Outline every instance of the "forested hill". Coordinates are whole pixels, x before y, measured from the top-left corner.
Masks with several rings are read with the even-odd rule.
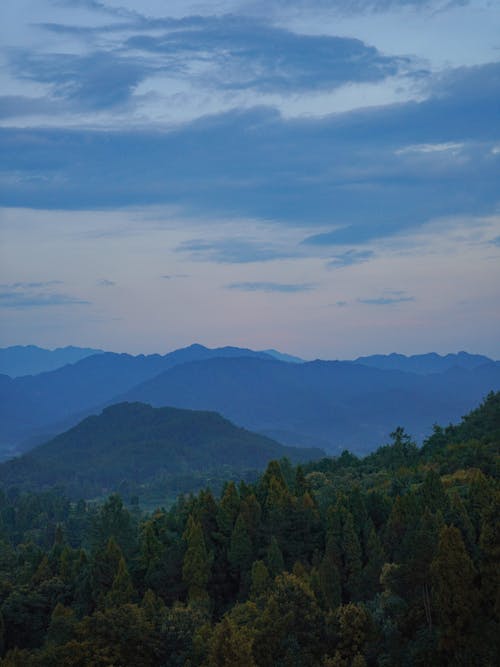
[[[85,416],[97,413],[107,404],[117,403],[114,397],[174,366],[196,360],[245,356],[252,356],[272,360],[271,355],[241,348],[229,347],[211,349],[195,344],[188,347],[179,349],[162,356],[158,354],[133,356],[108,352],[90,356],[52,371],[32,376],[13,378],[0,375],[0,457],[2,453],[2,446],[6,450],[13,449],[28,438],[35,437],[38,444],[76,424]]]
[[[500,390],[500,364],[472,355],[423,355],[440,364],[451,364],[444,372],[424,374],[383,369],[346,361],[321,361],[290,363],[275,359],[271,354],[233,347],[209,349],[198,344],[163,355],[134,356],[109,353],[95,355],[49,373],[17,378],[0,375],[0,459],[5,459],[42,443],[73,426],[90,414],[98,414],[104,407],[124,401],[149,403],[155,407],[168,406],[218,412],[238,425],[266,435],[288,445],[321,447],[336,455],[346,447],[359,454],[368,453],[384,442],[397,424],[404,424],[419,442],[427,436],[433,423],[447,424],[456,421],[481,400],[491,390]],[[465,360],[472,368],[459,366]]]
[[[500,490],[498,478],[500,397],[491,393],[483,404],[455,427],[437,428],[422,449],[418,449],[401,427],[395,430],[392,443],[361,460],[349,453],[295,468],[286,460],[272,462],[256,483],[227,484],[219,498],[209,490],[180,497],[176,505],[143,516],[135,504],[127,511],[118,495],[111,496],[104,504],[70,503],[55,491],[41,494],[1,493],[0,651],[2,667],[48,667],[53,665],[111,667],[406,667],[496,667],[500,662],[499,554],[500,550]]]
[[[237,427],[216,413],[168,408],[156,409],[140,403],[124,403],[109,407],[98,416],[88,417],[75,427],[20,457],[0,465],[0,484],[38,490],[55,485],[63,486],[71,496],[90,497],[117,489],[123,480],[129,485],[140,485],[179,475],[191,476],[195,473],[225,472],[226,479],[233,472],[248,470],[262,470],[272,458],[288,457],[293,461],[304,461],[322,455],[321,450],[286,447],[268,438]]]
[[[145,402],[155,406],[168,405],[185,408],[214,410],[242,426],[268,435],[286,444],[322,446],[330,453],[338,455],[345,447],[358,454],[368,453],[384,442],[397,424],[402,424],[420,443],[429,434],[434,423],[448,424],[455,421],[480,402],[489,391],[500,389],[500,364],[492,362],[473,369],[452,368],[444,373],[425,375],[368,367],[350,362],[318,361],[295,364],[241,357],[232,359],[214,359],[178,365],[131,389],[121,396],[121,400]]]

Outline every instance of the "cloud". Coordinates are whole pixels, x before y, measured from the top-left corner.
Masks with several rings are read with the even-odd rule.
[[[490,240],[489,243],[496,246],[500,247],[500,236],[497,236],[497,237]]]
[[[352,37],[300,34],[269,23],[267,11],[264,19],[242,15],[228,14],[216,16],[186,16],[180,19],[147,17],[136,14],[128,21],[94,27],[84,27],[50,23],[38,24],[44,29],[53,32],[91,36],[108,49],[82,57],[73,57],[66,65],[61,61],[61,75],[46,56],[28,59],[28,70],[36,80],[47,81],[48,73],[52,82],[59,82],[63,74],[63,83],[80,72],[85,79],[95,80],[96,76],[94,63],[103,58],[103,67],[111,74],[116,71],[123,77],[120,65],[126,60],[137,67],[140,53],[140,76],[163,72],[169,76],[177,74],[199,86],[224,90],[253,90],[262,92],[330,90],[346,83],[380,81],[411,65],[410,58],[384,55],[374,47]],[[110,34],[113,40],[113,51],[109,51]]]
[[[13,289],[11,290],[25,289],[44,288],[63,284],[63,281],[57,280],[52,280],[50,281],[26,282],[16,282],[4,284],[0,284],[0,289]]]
[[[0,309],[21,309],[71,305],[85,305],[91,302],[62,293],[55,293],[37,292],[33,290],[19,291],[21,290],[8,290],[6,291],[0,291]]]
[[[168,274],[166,275],[162,275],[161,278],[165,280],[173,280],[177,279],[188,278],[190,274]]]
[[[390,305],[407,302],[411,302],[415,301],[415,297],[411,296],[406,296],[404,291],[388,291],[385,295],[374,298],[357,298],[358,303],[369,305],[374,305],[379,306]]]
[[[48,98],[42,97],[31,97],[16,95],[18,96],[0,96],[0,119],[12,118],[16,118],[24,116],[30,116],[42,114],[60,113],[61,109],[61,105],[56,103]]]
[[[226,289],[254,292],[264,292],[269,293],[273,292],[284,293],[294,293],[310,291],[316,289],[315,285],[307,283],[297,283],[293,284],[287,283],[263,282],[239,282],[226,285]]]
[[[128,102],[135,87],[150,71],[150,66],[140,59],[120,56],[111,52],[99,51],[86,55],[79,55],[64,53],[35,53],[25,50],[18,50],[12,53],[10,61],[11,68],[18,77],[51,85],[53,97],[75,104],[84,109],[99,110],[122,105]],[[38,106],[49,105],[49,100],[38,100]]]
[[[370,250],[358,250],[350,249],[334,257],[328,262],[328,266],[335,268],[339,268],[361,263],[369,260],[374,256],[374,252]]]
[[[175,206],[186,215],[203,216],[203,220],[237,218],[265,220],[272,224],[308,226],[313,234],[305,242],[320,245],[355,245],[408,231],[435,217],[471,214],[478,216],[494,211],[498,202],[498,172],[500,156],[491,150],[500,143],[497,109],[500,90],[500,63],[450,72],[427,100],[315,118],[285,120],[272,109],[259,108],[207,117],[168,131],[100,131],[0,128],[0,196],[5,205],[68,209],[165,204]],[[304,253],[304,249],[261,244],[249,239],[213,242],[200,238],[179,246],[179,251],[212,261],[229,262],[262,261]],[[404,152],[406,146],[461,143],[460,158],[448,151]]]
[[[288,9],[291,7],[321,10],[335,10],[344,14],[364,14],[370,12],[380,13],[398,9],[409,8],[417,10],[430,10],[434,12],[445,11],[457,6],[464,6],[470,3],[471,0],[266,0],[266,3],[262,2],[262,7],[274,6],[278,9]]]
[[[396,154],[401,155],[407,153],[434,153],[438,152],[451,151],[454,155],[458,154],[463,147],[463,143],[456,143],[450,142],[448,143],[424,144],[409,146],[396,150]]]
[[[111,287],[116,286],[116,282],[113,281],[108,279],[100,279],[97,284],[98,284],[99,287]]]
[[[331,89],[348,82],[374,82],[396,74],[400,68],[409,64],[409,59],[383,55],[374,48],[357,39],[342,37],[303,35],[244,16],[227,15],[216,17],[188,17],[178,20],[152,20],[143,22],[142,29],[158,28],[163,25],[167,28],[161,35],[134,35],[125,42],[126,49],[164,57],[169,66],[174,64],[200,83],[225,89],[252,89],[265,92]],[[196,64],[201,71],[200,77],[195,76]]]
[[[263,262],[286,258],[297,257],[299,253],[294,250],[286,249],[270,243],[265,244],[257,241],[241,239],[224,239],[211,241],[202,239],[192,239],[181,243],[176,249],[176,251],[190,254],[193,259],[221,263],[242,263]]]

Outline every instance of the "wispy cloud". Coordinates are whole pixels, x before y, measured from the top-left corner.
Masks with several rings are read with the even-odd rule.
[[[315,285],[307,283],[297,283],[293,284],[287,283],[265,282],[239,282],[226,285],[226,289],[254,292],[265,292],[269,293],[273,292],[284,293],[294,293],[310,291],[316,289]]]
[[[339,268],[353,265],[368,261],[374,256],[374,252],[370,250],[359,250],[351,249],[339,254],[335,256],[328,262],[328,266],[335,268]]]
[[[99,110],[124,104],[128,102],[135,87],[149,73],[150,68],[142,59],[117,55],[111,52],[99,51],[86,55],[78,55],[63,53],[35,53],[25,50],[18,50],[11,57],[10,64],[13,71],[18,77],[52,85],[53,98],[77,104],[79,108]],[[41,99],[36,102],[38,106],[50,104],[50,100]],[[19,99],[17,105],[23,102]]]
[[[396,291],[392,292],[392,296],[389,294],[374,298],[361,298],[357,299],[358,303],[369,305],[382,306],[386,305],[390,305],[407,302],[411,302],[415,301],[415,297],[409,296],[404,295],[404,292]]]
[[[55,306],[78,305],[85,305],[91,302],[67,294],[59,293],[46,293],[42,292],[13,290],[11,291],[0,291],[0,308],[22,309],[33,308],[39,308]]]
[[[241,263],[264,262],[287,258],[295,257],[300,254],[294,249],[284,248],[274,244],[255,240],[235,239],[228,238],[216,240],[193,239],[182,243],[176,248],[177,252],[188,253],[193,259],[221,263]]]
[[[17,282],[0,284],[0,289],[7,289],[18,290],[50,287],[63,284],[63,281],[57,280],[52,280],[50,281],[26,282]]]

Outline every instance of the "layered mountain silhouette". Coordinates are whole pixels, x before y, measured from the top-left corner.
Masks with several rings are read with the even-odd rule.
[[[455,354],[449,354],[442,356],[435,353],[431,353],[407,356],[400,354],[394,353],[386,355],[374,355],[362,357],[358,357],[354,362],[364,365],[376,368],[388,370],[397,370],[421,374],[442,373],[456,367],[471,370],[488,363],[492,362],[492,359],[483,355],[470,354],[466,352],[462,351]]]
[[[272,359],[268,354],[234,347],[211,349],[196,344],[172,352],[163,356],[157,354],[132,356],[127,354],[104,353],[87,357],[76,363],[64,366],[56,370],[38,375],[15,378],[0,375],[0,450],[3,454],[14,453],[19,444],[25,441],[36,444],[74,424],[83,416],[99,410],[114,397],[176,365],[190,361],[217,357],[221,358],[244,355]]]
[[[101,353],[102,350],[91,348],[85,348],[70,346],[49,350],[33,345],[22,346],[17,345],[4,348],[0,348],[0,374],[4,374],[12,377],[16,377],[26,375],[32,375],[57,369],[67,364],[74,363],[84,358],[92,355]]]
[[[291,363],[279,360],[268,353],[230,347],[211,350],[199,344],[164,355],[136,356],[108,353],[90,356],[74,364],[40,375],[15,378],[0,375],[0,441],[4,458],[26,450],[73,426],[88,415],[100,412],[104,407],[123,401],[147,403],[151,405],[217,411],[240,426],[268,435],[287,445],[321,447],[334,454],[346,447],[360,454],[368,452],[386,441],[396,426],[403,425],[419,441],[429,434],[434,423],[446,424],[457,420],[483,399],[489,391],[500,389],[500,364],[479,355],[420,355],[413,357],[398,355],[368,357],[355,361],[322,361]],[[420,371],[412,372],[374,367],[375,364],[419,365]],[[439,366],[445,369],[442,373],[435,370]]]
[[[105,409],[100,415],[88,417],[75,427],[20,457],[0,465],[0,484],[21,488],[41,490],[56,485],[64,486],[68,493],[77,495],[83,491],[87,495],[97,495],[117,488],[124,479],[129,483],[146,484],[164,476],[225,468],[233,471],[264,468],[269,461],[287,456],[293,463],[320,457],[325,454],[321,449],[286,447],[268,438],[238,427],[216,413],[166,408],[156,409],[140,403],[121,403]]]
[[[467,370],[455,367],[442,374],[423,375],[377,369],[350,362],[333,362],[317,361],[300,364],[286,364],[281,362],[255,359],[238,358],[234,359],[215,359],[178,366],[132,389],[121,397],[125,400],[136,400],[155,405],[168,405],[196,409],[211,409],[246,427],[269,435],[284,443],[298,445],[320,446],[336,454],[345,447],[362,455],[386,441],[396,426],[403,425],[420,441],[429,433],[434,423],[446,424],[457,420],[490,391],[500,388],[500,364],[491,362],[473,370]]]

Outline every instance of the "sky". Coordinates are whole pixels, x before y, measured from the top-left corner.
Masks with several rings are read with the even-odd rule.
[[[135,353],[165,352],[197,341],[208,346],[235,345],[258,349],[275,348],[307,358],[350,358],[371,353],[478,352],[500,359],[500,1],[488,0],[3,0],[0,7],[0,345],[35,344],[50,348],[72,344]]]

